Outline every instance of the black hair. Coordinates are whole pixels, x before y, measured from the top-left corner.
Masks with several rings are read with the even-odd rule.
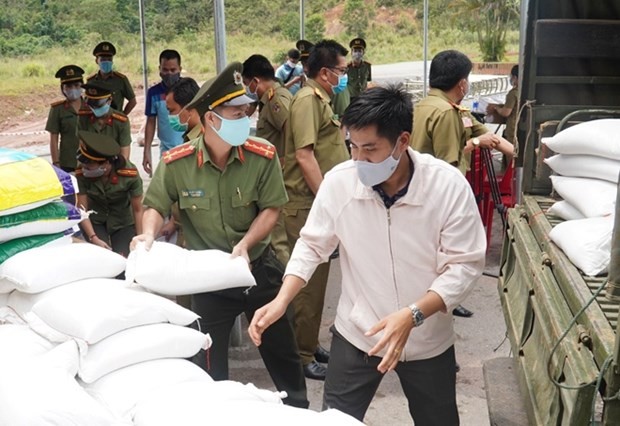
[[[403,85],[399,84],[389,84],[384,87],[379,86],[368,89],[352,100],[341,119],[342,126],[356,130],[374,126],[378,135],[389,140],[391,144],[395,144],[401,132],[412,132],[413,122],[413,106],[412,95],[406,91]]]
[[[275,74],[273,66],[270,62],[264,55],[255,54],[247,58],[243,65],[243,69],[242,76],[247,79],[251,79],[256,77],[264,79],[275,80]]]
[[[198,92],[200,88],[195,80],[189,77],[182,77],[173,85],[167,89],[166,94],[173,93],[173,100],[182,107],[184,107],[191,102]]]
[[[430,66],[429,79],[429,83],[430,87],[446,91],[451,89],[457,85],[460,80],[468,77],[472,69],[472,61],[464,54],[455,50],[447,50],[439,53],[433,58]]]
[[[321,68],[330,68],[338,65],[338,57],[341,56],[347,57],[349,51],[343,46],[334,40],[322,40],[314,46],[310,52],[307,65],[308,71],[308,77],[315,78],[318,74]]]
[[[510,74],[512,75],[510,76],[518,77],[519,73],[519,67],[518,65],[514,65],[511,69]]]
[[[290,59],[299,60],[301,55],[300,51],[298,49],[294,48],[293,48],[288,51],[287,55]]]
[[[168,60],[177,59],[179,67],[181,64],[181,57],[178,51],[170,49],[166,49],[161,52],[159,56],[159,64],[161,64],[162,60],[163,59]]]

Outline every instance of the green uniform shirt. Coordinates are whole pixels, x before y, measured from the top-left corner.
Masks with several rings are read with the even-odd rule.
[[[125,99],[129,101],[136,97],[132,87],[128,79],[125,75],[115,71],[113,71],[108,77],[104,79],[99,71],[87,78],[87,83],[94,81],[98,81],[104,83],[107,88],[112,92],[112,100],[111,107],[122,112]]]
[[[256,136],[267,140],[275,146],[279,157],[284,158],[285,132],[285,124],[288,119],[290,106],[293,97],[290,91],[278,83],[275,83],[273,87],[264,93],[260,100],[259,107],[259,117],[257,123]]]
[[[93,224],[100,224],[106,226],[108,234],[134,224],[133,211],[131,205],[131,198],[141,196],[143,192],[142,181],[135,166],[128,161],[124,168],[109,176],[107,180],[100,178],[87,178],[83,176],[80,169],[76,170],[76,175],[80,194],[86,194],[88,198],[88,209],[93,211],[89,218]],[[136,176],[123,176],[123,171]]]
[[[428,96],[417,103],[414,108],[413,131],[411,146],[417,151],[430,154],[449,163],[455,164],[464,175],[469,168],[470,155],[464,155],[463,150],[467,141],[473,137],[479,136],[488,132],[487,128],[476,120],[467,109],[454,103],[440,89],[430,89]]]
[[[185,142],[187,142],[196,139],[203,133],[203,129],[202,125],[197,125],[195,126],[185,133],[183,137]]]
[[[164,218],[168,215],[172,204],[178,201],[180,210],[180,221],[186,240],[186,247],[193,250],[216,249],[228,252],[242,239],[259,213],[266,208],[280,207],[288,201],[282,178],[282,173],[276,152],[271,160],[248,150],[246,146],[233,148],[224,171],[217,168],[210,158],[204,143],[204,136],[174,148],[164,155],[155,172],[146,194],[144,205],[156,209]],[[249,250],[250,260],[255,260],[263,253],[270,241],[268,236]],[[251,137],[247,140],[257,145],[266,144],[271,150],[275,151],[271,144],[262,139]]]
[[[513,137],[516,124],[517,117],[518,111],[518,88],[513,88],[507,93],[504,108],[510,108],[512,109],[510,114],[507,118],[506,127],[503,134],[505,138],[509,141],[514,144]]]
[[[352,61],[348,65],[348,87],[351,98],[359,96],[362,92],[366,90],[368,82],[372,80],[371,71],[371,63],[362,60],[359,65],[355,65]]]
[[[61,167],[71,168],[75,169],[77,166],[77,162],[76,158],[79,140],[77,135],[78,117],[78,112],[73,109],[69,101],[66,100],[53,103],[50,109],[46,125],[45,130],[52,134],[59,134],[59,139],[60,143],[59,150],[59,161]],[[83,102],[81,107],[86,108]]]
[[[349,155],[340,130],[340,123],[335,116],[330,105],[330,98],[324,89],[313,80],[309,79],[306,84],[294,97],[291,103],[289,120],[287,126],[285,151],[284,178],[286,189],[290,200],[286,207],[293,209],[309,209],[314,199],[314,195],[308,186],[304,178],[295,156],[295,150],[312,145],[314,154],[323,175],[336,165],[349,159]]]
[[[332,109],[335,115],[338,120],[342,117],[347,107],[349,106],[351,99],[350,93],[348,87],[341,92],[337,94],[333,95],[331,101]]]
[[[78,130],[83,130],[96,133],[104,134],[111,137],[118,142],[121,147],[129,146],[132,142],[131,137],[130,123],[128,117],[124,114],[118,111],[111,109],[108,115],[102,120],[95,117],[91,110],[87,109],[81,109],[79,113]]]

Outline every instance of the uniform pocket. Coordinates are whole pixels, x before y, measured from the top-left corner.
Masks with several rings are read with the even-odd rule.
[[[199,197],[195,198],[189,197],[181,197],[179,200],[179,208],[189,214],[207,211],[211,209],[211,199],[209,198]]]
[[[258,199],[258,192],[254,189],[243,192],[238,189],[236,194],[231,197],[231,202],[233,214],[233,221],[243,228],[247,228],[258,215],[258,207],[257,203]]]

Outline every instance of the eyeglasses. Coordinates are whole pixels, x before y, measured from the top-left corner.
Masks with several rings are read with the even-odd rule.
[[[348,67],[327,67],[331,70],[335,70],[339,71],[339,73],[343,75],[348,73]]]

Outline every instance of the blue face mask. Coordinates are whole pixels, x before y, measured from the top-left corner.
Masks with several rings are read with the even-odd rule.
[[[80,98],[82,93],[82,89],[80,88],[75,88],[73,89],[66,89],[65,88],[64,93],[66,97],[69,101],[73,101],[78,99]]]
[[[333,94],[338,94],[342,92],[347,88],[348,80],[348,76],[349,75],[345,74],[343,75],[338,75],[338,83],[336,86],[332,86],[331,85]]]
[[[106,74],[111,72],[113,67],[113,62],[111,61],[101,61],[99,64],[99,69],[100,69],[102,73]]]
[[[212,111],[221,121],[220,129],[218,130],[211,126],[212,129],[217,133],[219,137],[232,146],[239,146],[245,143],[250,134],[250,120],[247,116],[234,120],[225,119],[213,111]]]
[[[359,179],[365,186],[372,187],[384,182],[392,176],[400,160],[400,156],[396,160],[393,155],[398,145],[398,142],[392,151],[386,159],[378,163],[372,163],[367,161],[355,160],[354,163],[356,167]]]
[[[95,107],[89,106],[95,116],[98,118],[105,116],[109,111],[110,109],[110,104],[107,103],[100,107]]]
[[[178,114],[176,115],[169,115],[168,119],[169,121],[170,126],[174,131],[181,132],[185,132],[188,128],[188,123],[182,123],[180,120],[180,115]]]

